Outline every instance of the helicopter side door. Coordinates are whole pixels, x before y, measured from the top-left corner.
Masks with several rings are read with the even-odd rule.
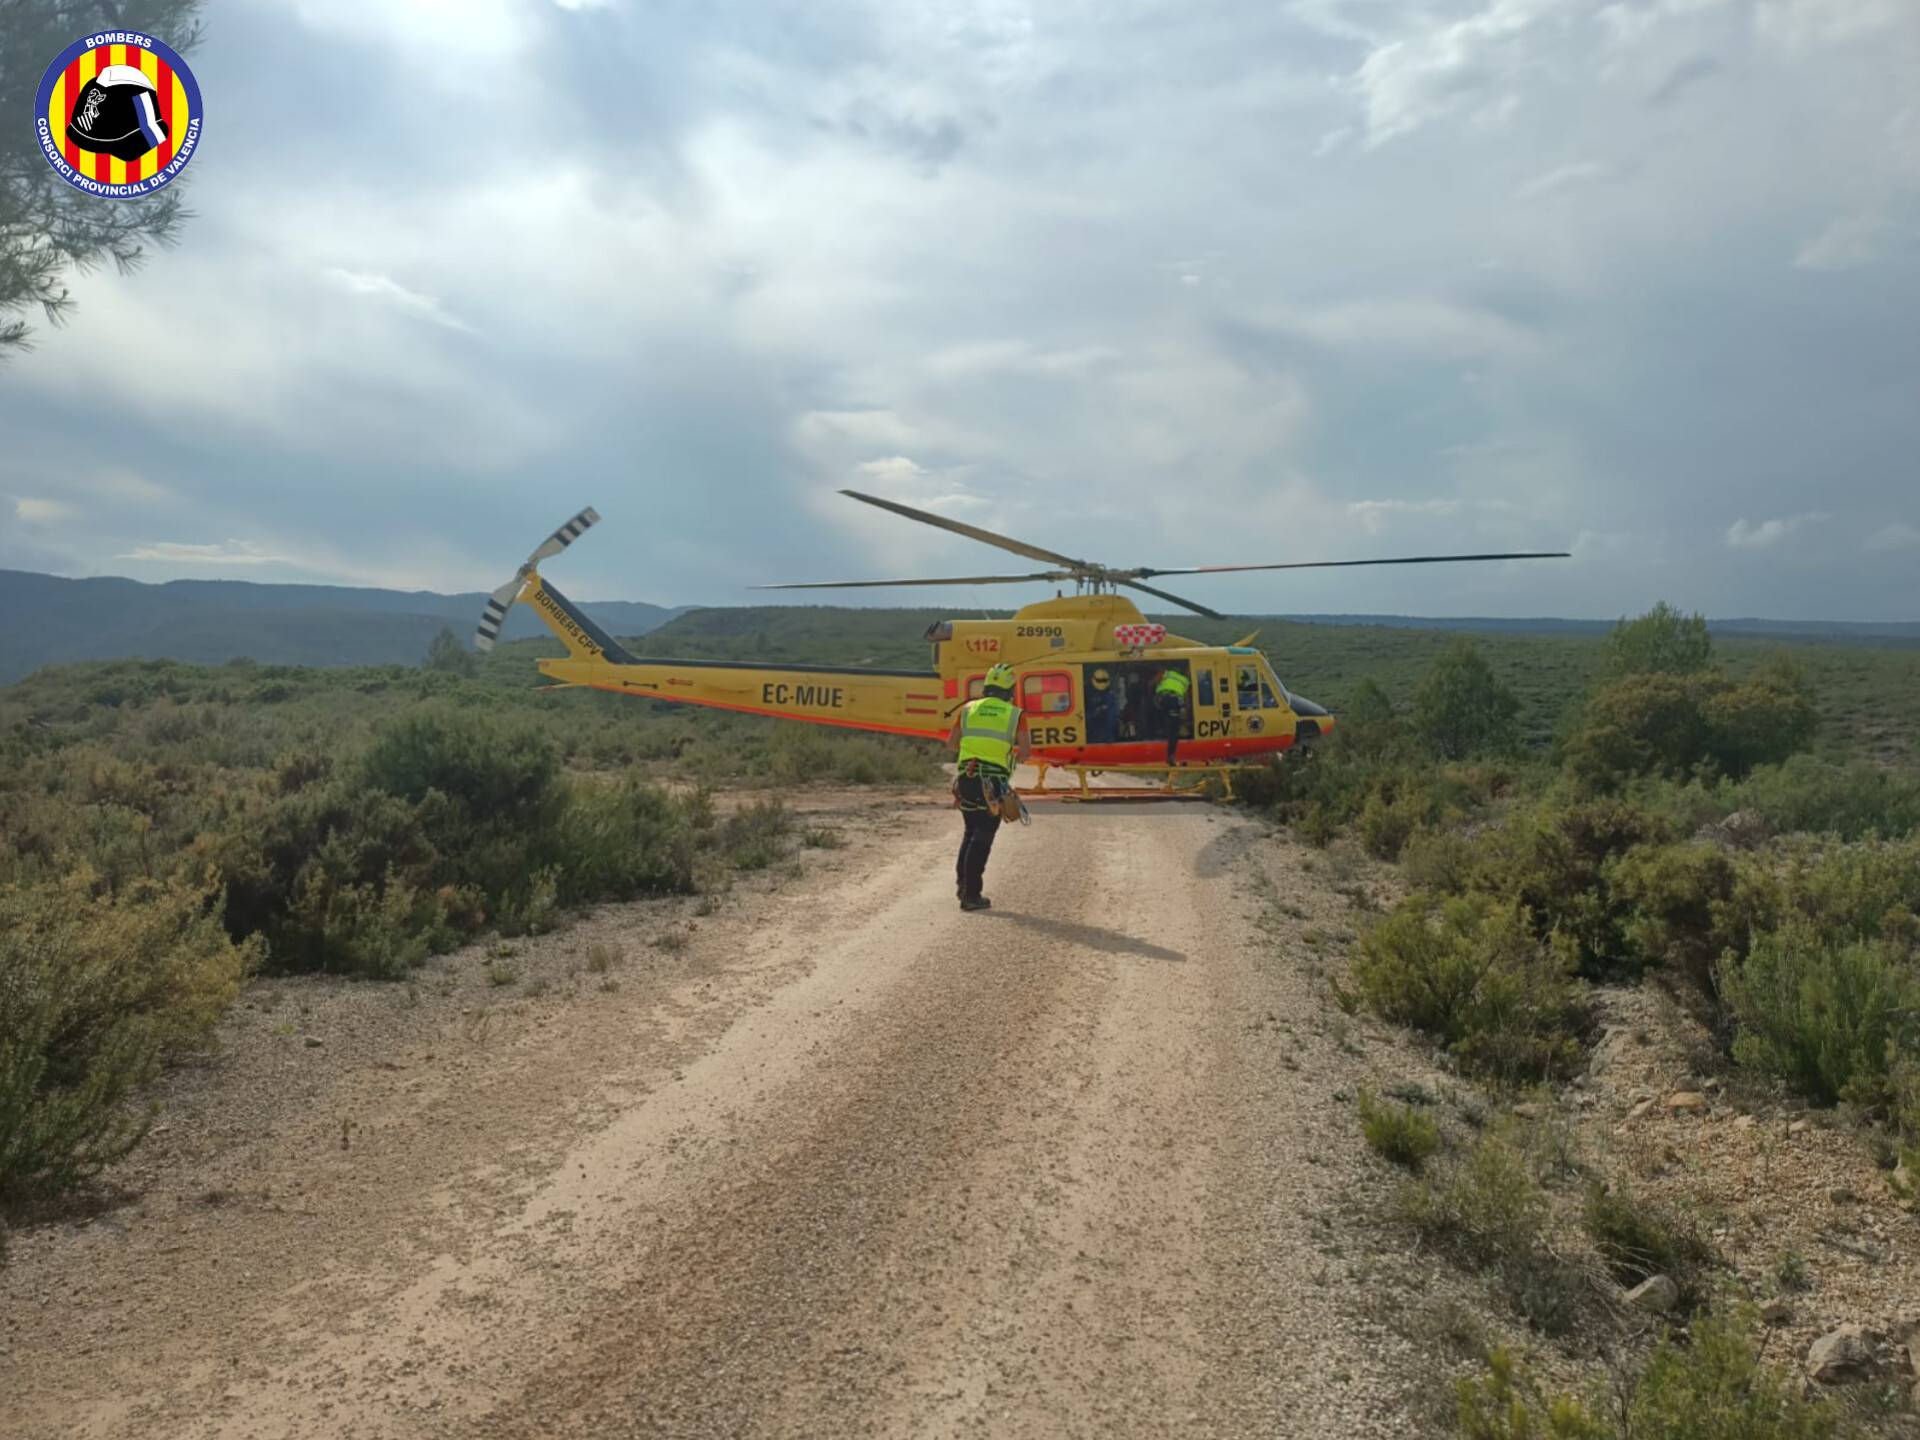
[[[1218,657],[1204,656],[1192,662],[1192,695],[1193,738],[1197,741],[1223,742],[1232,735],[1232,720],[1234,712],[1232,677],[1229,667]]]
[[[1257,655],[1230,655],[1233,687],[1233,715],[1229,732],[1235,737],[1260,738],[1281,728],[1283,702],[1266,675]]]

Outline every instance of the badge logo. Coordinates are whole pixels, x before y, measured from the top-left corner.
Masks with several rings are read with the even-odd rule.
[[[48,66],[37,93],[34,116],[41,152],[59,177],[82,192],[111,199],[154,194],[180,175],[196,150],[203,119],[201,93],[191,70],[172,47],[145,33],[115,30],[85,36],[67,48]]]

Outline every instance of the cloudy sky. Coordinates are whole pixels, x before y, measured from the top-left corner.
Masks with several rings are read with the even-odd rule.
[[[766,0],[208,0],[206,41],[190,56],[208,105],[184,242],[133,277],[87,276],[74,321],[0,368],[0,566],[85,573],[490,588],[555,524],[592,502],[606,522],[549,572],[578,596],[741,604],[756,581],[997,571],[1013,560],[835,497],[860,487],[1110,563],[1174,565],[1507,548],[1570,548],[1570,562],[1192,580],[1190,592],[1226,610],[1618,615],[1663,597],[1717,616],[1920,618],[1920,12],[1913,0],[1050,0]],[[883,591],[873,602],[1019,600],[1022,592]]]

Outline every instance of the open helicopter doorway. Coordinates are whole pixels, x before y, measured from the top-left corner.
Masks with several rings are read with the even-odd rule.
[[[1208,693],[1189,691],[1194,701],[1181,717],[1180,739],[1193,739],[1193,715],[1213,703],[1213,675],[1206,667],[1195,677],[1188,661],[1146,660],[1119,660],[1083,664],[1088,740],[1090,746],[1164,741],[1166,737],[1153,697],[1161,675],[1169,669],[1186,674]]]

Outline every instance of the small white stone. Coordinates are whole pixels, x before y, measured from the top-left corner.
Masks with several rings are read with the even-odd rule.
[[[1678,1287],[1670,1277],[1663,1275],[1654,1275],[1627,1292],[1623,1303],[1635,1308],[1660,1313],[1669,1312],[1677,1306],[1679,1299]]]

